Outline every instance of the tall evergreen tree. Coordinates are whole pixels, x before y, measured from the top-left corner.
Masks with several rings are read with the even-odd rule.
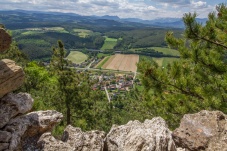
[[[212,110],[220,110],[227,113],[227,59],[226,55],[227,45],[227,7],[223,4],[217,6],[217,13],[214,12],[209,14],[208,20],[204,26],[196,21],[196,14],[189,13],[184,15],[183,20],[185,24],[185,30],[182,38],[175,38],[172,32],[168,32],[166,35],[166,41],[170,47],[179,51],[180,55],[180,60],[169,65],[165,68],[158,67],[157,63],[144,61],[138,65],[142,72],[142,80],[146,90],[144,97],[151,111],[154,116],[160,116],[160,115],[166,119],[172,127],[175,127],[181,117],[186,113],[192,113],[203,109]]]
[[[65,52],[63,43],[60,41],[58,41],[58,48],[53,48],[53,54],[51,60],[50,66],[52,71],[57,75],[57,77],[59,88],[61,94],[61,98],[64,103],[66,110],[67,125],[70,124],[71,124],[71,105],[75,98],[75,93],[76,85],[80,84],[79,83],[75,78],[76,77],[74,73],[68,66],[69,65],[69,61],[65,59]]]

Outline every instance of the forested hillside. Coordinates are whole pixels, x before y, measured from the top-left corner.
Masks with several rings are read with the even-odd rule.
[[[154,27],[139,23],[127,22],[121,22],[113,20],[96,18],[79,16],[74,14],[64,14],[58,13],[54,14],[50,13],[19,11],[2,11],[0,16],[0,20],[6,27],[6,28],[11,30],[12,36],[17,43],[20,49],[32,60],[50,60],[51,56],[51,47],[55,44],[57,40],[62,40],[68,53],[69,53],[69,49],[95,49],[99,50],[105,48],[105,50],[111,50],[112,52],[122,50],[127,51],[132,48],[161,47],[166,47],[167,45],[164,40],[165,34],[167,31],[171,30],[175,31],[175,33],[178,37],[182,33],[182,29],[175,29]],[[105,41],[107,37],[111,38],[115,38],[117,40],[117,44],[110,47],[104,45]]]

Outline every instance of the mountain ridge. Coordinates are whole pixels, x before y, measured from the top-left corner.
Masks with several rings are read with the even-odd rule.
[[[103,15],[105,16],[85,16],[73,13],[52,12],[35,11],[31,11],[18,9],[16,10],[0,10],[1,16],[8,15],[27,15],[34,16],[34,17],[38,15],[47,15],[51,16],[52,15],[60,17],[64,18],[63,19],[63,21],[73,21],[71,20],[80,21],[90,21],[88,22],[100,20],[113,21],[118,22],[119,24],[123,23],[124,24],[128,24],[133,23],[138,25],[136,26],[149,26],[169,28],[184,28],[184,24],[181,18],[157,18],[153,20],[145,20],[137,18],[120,18],[117,16]],[[207,18],[199,18],[196,20],[200,22],[203,24],[207,21]]]

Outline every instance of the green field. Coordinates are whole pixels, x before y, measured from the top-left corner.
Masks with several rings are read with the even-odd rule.
[[[96,68],[100,68],[109,60],[110,56],[108,56],[103,59],[102,60],[96,67]]]
[[[150,48],[155,50],[156,51],[164,53],[163,54],[175,56],[179,56],[179,52],[176,50],[168,48],[160,47],[150,47]]]
[[[62,27],[47,27],[43,29],[48,30],[52,30],[58,31],[62,31],[66,30]]]
[[[140,61],[142,58],[150,60],[153,59],[158,65],[162,67],[166,67],[168,64],[169,63],[174,62],[172,61],[176,61],[180,58],[168,57],[163,57],[159,58],[146,56],[140,56]],[[149,47],[146,49],[152,49],[156,51],[161,52],[166,55],[176,56],[177,57],[179,56],[179,52],[176,50],[168,48],[162,47]],[[135,49],[130,49],[133,50],[142,50],[145,48],[137,48]]]
[[[40,33],[51,32],[67,33],[69,33],[62,27],[44,27],[42,28],[28,28],[24,30],[20,30],[21,34],[24,35],[31,35]]]
[[[179,60],[179,58],[163,58],[162,66],[165,67],[170,63],[174,62],[175,61]]]
[[[24,35],[33,35],[41,33],[45,33],[44,32],[40,31],[25,31],[23,32],[22,30],[21,34]]]
[[[94,31],[83,29],[73,29],[73,32],[77,33],[79,37],[84,38],[94,33],[92,32]]]
[[[73,63],[79,64],[83,62],[88,58],[87,55],[84,54],[84,53],[77,51],[71,51],[69,55],[68,54],[67,59],[71,60]]]
[[[164,58],[151,58],[160,66],[164,65],[163,64],[163,62]]]
[[[156,51],[161,52],[166,55],[179,56],[179,52],[176,50],[164,47],[148,47],[145,49],[152,49]],[[134,49],[129,49],[132,50],[142,50],[146,48],[132,48]]]
[[[99,58],[109,56],[111,54],[98,53],[97,56]]]
[[[100,68],[109,60],[110,56],[108,56],[104,58],[96,67],[96,68]]]
[[[117,39],[113,38],[110,38],[106,37],[105,41],[101,49],[102,50],[104,50],[113,49],[114,47],[117,43]]]
[[[177,61],[179,58],[166,57],[158,58],[146,56],[140,56],[140,60],[141,62],[142,58],[144,59],[151,60],[151,59],[155,61],[160,67],[166,67],[168,64],[174,62],[172,61]]]
[[[166,67],[168,64],[174,62],[172,61],[176,61],[180,58],[174,58],[165,57],[161,58],[152,58],[159,66]]]

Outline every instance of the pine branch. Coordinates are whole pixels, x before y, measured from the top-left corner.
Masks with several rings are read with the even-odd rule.
[[[197,33],[196,34],[192,28],[192,26],[193,25],[189,24],[189,28],[191,33],[196,37],[201,40],[203,40],[209,42],[218,46],[220,46],[226,49],[227,49],[227,46],[224,45],[218,42],[213,41],[204,37],[200,37]]]
[[[201,100],[204,100],[203,97],[202,97],[199,95],[193,92],[185,90],[176,86],[177,85],[169,84],[168,85],[173,87],[179,90],[184,94],[195,97]]]
[[[157,77],[152,76],[152,74],[150,74],[151,78],[162,85],[165,85],[167,88],[167,86],[171,86],[180,91],[182,92],[180,93],[182,93],[189,96],[195,97],[201,100],[204,100],[204,98],[197,94],[197,93],[185,90],[182,88],[177,87],[177,86],[170,83],[166,83],[161,81],[156,78]]]

